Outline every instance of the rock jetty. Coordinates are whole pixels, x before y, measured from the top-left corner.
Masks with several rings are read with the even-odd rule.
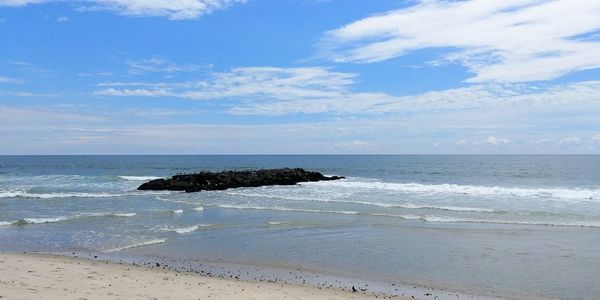
[[[345,177],[337,176],[328,177],[318,172],[308,171],[301,168],[283,168],[281,169],[249,170],[239,171],[207,172],[202,172],[191,174],[176,175],[166,179],[158,179],[147,182],[138,187],[138,190],[166,190],[192,192],[218,190],[223,190],[231,188],[246,187],[254,187],[274,185],[294,185],[301,182],[325,181],[342,179]]]

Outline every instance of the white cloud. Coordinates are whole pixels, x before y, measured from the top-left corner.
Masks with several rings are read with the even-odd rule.
[[[195,100],[203,100],[238,97],[249,97],[265,99],[288,101],[295,100],[328,99],[343,94],[347,87],[354,82],[355,74],[334,72],[318,67],[306,68],[247,67],[249,68],[235,68],[227,72],[213,72],[207,80],[193,82],[159,83],[132,82],[128,83],[118,82],[107,82],[98,85],[111,88],[97,91],[96,93],[101,95],[118,96],[169,96],[185,98]]]
[[[567,137],[562,139],[558,141],[558,144],[562,146],[575,146],[580,145],[582,141],[581,138],[574,136],[572,137]]]
[[[571,103],[594,103],[600,99],[600,81],[592,81],[545,86],[514,84],[503,84],[473,85],[468,87],[428,92],[414,95],[400,96],[377,92],[354,92],[352,89],[357,77],[354,73],[335,72],[325,68],[316,67],[306,68],[247,67],[236,68],[226,72],[218,72],[210,74],[208,79],[199,81],[173,82],[105,82],[98,85],[105,88],[95,91],[97,95],[114,96],[162,97],[176,97],[193,100],[233,99],[238,101],[229,109],[230,114],[245,115],[281,115],[302,113],[365,114],[408,113],[430,112],[450,110],[460,110],[487,107],[538,106],[555,105]]]
[[[348,142],[339,142],[330,144],[331,148],[337,153],[371,153],[384,152],[384,148],[376,146],[371,142],[366,141],[362,140],[355,140]]]
[[[590,138],[590,141],[593,143],[600,143],[600,134],[595,136],[594,136]]]
[[[552,140],[548,139],[536,139],[528,141],[533,144],[541,144],[546,145],[552,143]]]
[[[204,66],[191,64],[183,65],[178,65],[169,61],[163,59],[157,58],[149,58],[151,59],[137,60],[128,60],[127,64],[129,68],[129,72],[132,74],[161,73],[172,73],[193,72],[197,71],[203,68],[210,68],[210,66]]]
[[[32,4],[36,4],[41,3],[48,2],[51,0],[0,0],[0,6],[6,6],[13,7],[24,6]]]
[[[516,85],[479,85],[462,88],[434,91],[414,95],[402,96],[397,96],[381,93],[354,93],[347,91],[329,98],[323,98],[313,101],[306,101],[302,98],[295,101],[286,101],[266,102],[234,107],[231,112],[237,114],[283,115],[297,113],[370,114],[432,112],[450,110],[460,110],[491,107],[505,107],[526,106],[531,107],[572,103],[594,103],[600,99],[600,81],[592,81],[579,83],[563,84],[541,88],[533,86],[527,87]]]
[[[34,64],[26,62],[20,61],[6,61],[1,63],[2,67],[15,73],[17,73],[21,76],[33,76],[41,78],[51,78],[55,76],[54,72],[47,69],[42,68]]]
[[[497,146],[502,146],[507,145],[511,143],[511,140],[503,138],[493,137],[495,136],[489,136],[485,141],[485,143],[490,145]]]
[[[41,97],[54,98],[59,96],[59,94],[47,93],[37,93],[25,91],[0,91],[0,96],[24,97]]]
[[[76,74],[81,77],[103,77],[112,76],[113,74],[113,72],[109,71],[105,71],[101,72],[97,72],[81,73]]]
[[[18,79],[6,77],[0,76],[0,83],[21,83],[22,81]]]
[[[572,72],[600,67],[600,44],[597,37],[582,37],[600,30],[600,2],[587,0],[480,0],[460,1],[422,0],[418,5],[365,18],[326,33],[320,46],[325,56],[340,62],[377,62],[404,55],[413,51],[430,48],[442,48],[451,52],[442,61],[461,63],[476,75],[466,81],[471,82],[519,82],[549,80]]]
[[[459,139],[461,140],[456,141],[455,145],[459,146],[463,146],[467,144],[467,141],[463,139]]]
[[[68,22],[69,20],[69,18],[65,16],[60,16],[62,17],[59,17],[55,20],[58,22]]]
[[[176,96],[172,92],[162,89],[150,89],[152,90],[144,89],[119,89],[110,88],[95,92],[97,95],[112,96],[117,96],[140,97],[155,97]]]
[[[41,125],[44,126],[52,124],[59,124],[63,125],[71,123],[96,123],[104,120],[104,118],[96,115],[92,115],[68,113],[45,109],[27,108],[13,107],[4,105],[0,105],[0,128],[8,133],[11,129],[9,128],[24,128],[37,125]]]
[[[166,17],[173,20],[194,19],[217,10],[223,9],[237,3],[242,3],[247,0],[86,0],[77,0],[76,2],[82,5],[79,9],[81,11],[110,11],[120,15],[145,17],[149,16]],[[61,0],[0,0],[0,6],[10,6],[14,7],[35,4],[51,2],[58,2]]]
[[[385,116],[361,119],[343,118],[339,120],[291,123],[287,120],[277,124],[270,120],[260,124],[236,124],[237,119],[223,119],[212,125],[206,113],[197,118],[171,116],[190,113],[203,113],[196,108],[187,108],[180,111],[156,109],[146,106],[135,109],[120,108],[116,110],[90,106],[64,107],[55,106],[50,109],[17,108],[0,105],[0,144],[5,146],[0,149],[2,154],[138,154],[243,153],[247,154],[284,153],[292,154],[327,153],[600,153],[600,144],[588,142],[590,138],[598,135],[600,120],[586,121],[586,132],[571,133],[569,123],[558,122],[539,111],[534,114],[542,114],[540,119],[522,111],[483,111],[439,112],[432,114],[418,114],[401,116]],[[558,145],[558,140],[573,134],[583,137],[581,145],[568,147]],[[491,146],[484,142],[490,136],[513,141],[505,146]],[[526,142],[534,138],[553,140],[550,144],[537,145]],[[452,146],[459,137],[465,139],[465,147]],[[432,142],[440,142],[440,146],[435,148],[431,146]],[[598,111],[591,111],[588,115],[597,116]],[[552,125],[553,132],[546,131]],[[545,123],[539,123],[543,118]]]

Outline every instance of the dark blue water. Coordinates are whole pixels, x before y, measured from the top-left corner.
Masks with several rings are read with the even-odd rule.
[[[249,265],[309,270],[319,273],[460,290],[473,294],[511,297],[588,298],[600,297],[600,171],[600,156],[483,156],[0,156],[0,250],[57,252],[80,251],[204,261],[217,261]],[[188,194],[173,192],[140,192],[135,188],[145,180],[201,170],[272,168],[276,167],[302,167],[327,174],[348,176],[347,180],[286,186],[250,188]]]

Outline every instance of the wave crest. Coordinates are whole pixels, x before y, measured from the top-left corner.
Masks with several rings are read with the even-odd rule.
[[[194,225],[185,227],[161,227],[162,232],[163,231],[168,231],[175,232],[179,234],[184,234],[191,233],[200,229],[200,228],[207,227],[211,227],[214,225],[208,224],[196,224],[198,225]]]
[[[154,239],[141,242],[128,245],[121,247],[115,248],[108,250],[107,250],[103,252],[115,252],[133,248],[157,244],[161,244],[166,242],[168,240],[165,238],[162,238],[158,239]]]
[[[147,181],[159,179],[163,178],[164,177],[148,176],[117,176],[121,179],[127,181]]]
[[[408,193],[431,194],[456,194],[478,196],[526,197],[547,199],[546,198],[570,200],[591,200],[600,199],[600,189],[564,188],[530,188],[510,187],[488,186],[481,186],[450,184],[435,184],[405,183],[390,183],[378,181],[325,181],[327,182],[307,183],[303,183],[303,185],[311,185],[330,186],[355,189],[378,190],[396,191]]]
[[[87,193],[83,192],[79,193],[71,192],[47,193],[33,193],[25,191],[0,191],[0,198],[37,198],[41,199],[62,198],[76,198],[74,197],[83,198],[94,198],[117,197],[124,196],[128,194],[96,193]]]
[[[14,221],[4,221],[0,222],[0,226],[9,226],[7,225],[24,226],[30,224],[42,224],[62,222],[86,218],[97,217],[132,217],[138,215],[135,213],[124,213],[116,212],[118,213],[110,212],[103,212],[101,213],[82,213],[68,216],[48,217],[28,218],[24,218]]]

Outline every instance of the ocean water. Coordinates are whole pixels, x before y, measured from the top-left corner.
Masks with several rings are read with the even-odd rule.
[[[184,260],[307,271],[328,276],[337,276],[372,282],[394,283],[462,292],[472,295],[517,298],[553,298],[600,299],[600,156],[390,156],[0,156],[0,251],[35,251],[65,253],[79,251],[117,257],[158,257],[169,260]],[[347,176],[346,180],[194,193],[137,191],[137,187],[146,180],[201,170],[250,169],[251,168],[301,167],[331,175]]]

